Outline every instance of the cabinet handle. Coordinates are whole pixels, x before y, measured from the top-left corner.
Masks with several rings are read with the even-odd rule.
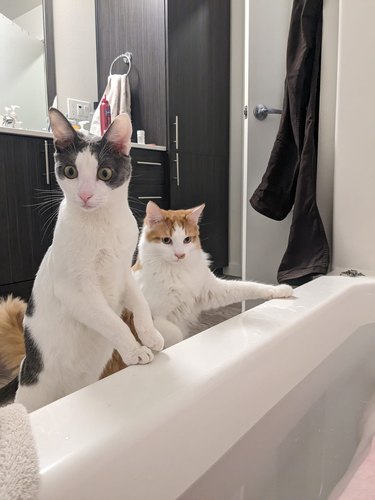
[[[149,165],[158,166],[162,166],[162,163],[158,162],[153,162],[141,161],[137,161],[137,164],[140,165]]]
[[[47,185],[50,185],[50,181],[49,164],[49,158],[48,145],[48,141],[46,140],[44,141],[45,159],[45,165],[46,177],[46,181]]]
[[[176,150],[180,149],[179,148],[179,119],[177,115],[176,114],[175,120],[176,121],[172,124],[175,125],[175,140],[173,141],[176,145]]]
[[[162,196],[138,196],[139,201],[140,200],[149,199],[162,199]]]
[[[176,173],[177,177],[176,178],[175,177],[177,186],[181,185],[180,184],[180,172],[179,157],[179,153],[176,153],[176,158],[177,159],[173,160],[176,164]]]

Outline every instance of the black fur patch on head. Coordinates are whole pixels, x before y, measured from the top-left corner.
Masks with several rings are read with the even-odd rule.
[[[25,315],[29,317],[33,316],[35,308],[35,306],[33,298],[33,294],[31,293],[27,306]]]
[[[118,151],[115,146],[104,138],[99,141],[90,143],[90,151],[98,158],[98,168],[105,167],[112,169],[112,177],[105,183],[112,189],[114,189],[121,186],[130,178],[132,169],[130,156],[127,156]]]
[[[21,370],[20,375],[20,385],[32,385],[38,382],[39,375],[43,369],[43,361],[41,353],[38,348],[34,340],[28,327],[26,325],[24,328],[24,336],[26,356],[23,361]]]
[[[64,172],[64,167],[69,166],[75,166],[78,153],[83,151],[84,149],[89,148],[90,152],[95,156],[98,162],[98,168],[105,167],[112,169],[112,176],[106,183],[112,189],[119,187],[131,177],[131,161],[130,157],[123,154],[118,151],[115,146],[104,138],[88,138],[78,133],[73,144],[68,144],[65,148],[60,146],[55,145],[55,164],[56,176],[61,179],[65,179]]]
[[[83,135],[77,133],[73,143],[68,143],[66,146],[60,145],[56,141],[55,146],[55,152],[54,156],[55,160],[55,167],[56,177],[61,179],[65,179],[64,171],[64,167],[69,166],[75,166],[76,160],[78,153],[83,151],[89,145],[89,141],[87,141]]]

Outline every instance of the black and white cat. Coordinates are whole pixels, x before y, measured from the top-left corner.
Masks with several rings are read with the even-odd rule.
[[[89,139],[77,133],[58,110],[50,109],[50,119],[55,147],[55,165],[56,177],[64,195],[59,211],[52,244],[45,256],[38,271],[24,320],[24,331],[26,354],[21,367],[15,401],[23,404],[31,411],[98,380],[114,349],[118,350],[125,364],[149,363],[153,358],[152,350],[161,351],[164,344],[163,338],[154,327],[149,307],[131,272],[131,263],[138,236],[137,224],[128,206],[128,186],[131,174],[130,147],[132,128],[128,114],[118,115],[102,139]],[[119,317],[124,306],[132,311],[137,332],[143,346],[138,343],[127,326]]]

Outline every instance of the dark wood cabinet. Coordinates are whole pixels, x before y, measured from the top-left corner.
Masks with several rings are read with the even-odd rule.
[[[169,147],[171,151],[177,146],[174,140],[176,136],[175,119],[178,115],[178,149],[181,151],[201,155],[228,156],[229,142],[229,99],[230,47],[230,0],[167,0],[168,85],[170,140]]]
[[[50,181],[51,177],[46,160],[46,154],[48,150],[48,143],[39,138],[19,136],[8,134],[0,134],[0,192],[0,211],[3,227],[0,245],[0,292],[7,286],[9,292],[14,290],[11,284],[18,284],[31,282],[51,241],[51,233],[48,228],[51,215]]]
[[[133,148],[131,152],[132,162],[132,176],[129,187],[129,204],[137,220],[139,228],[142,226],[145,215],[145,211],[148,201],[152,200],[162,208],[166,209],[169,208],[169,191],[168,172],[167,157],[166,152],[137,148]]]
[[[9,134],[0,134],[0,215],[2,223],[2,235],[0,239],[0,297],[12,294],[28,300],[31,292],[35,275],[46,251],[52,242],[58,207],[62,194],[55,177],[52,139],[47,139]],[[143,222],[147,202],[152,199],[162,208],[169,208],[169,193],[167,157],[166,152],[137,148],[133,148],[131,153],[132,157],[133,172],[129,192],[130,206],[140,227]]]
[[[167,146],[169,178],[168,206],[173,209],[190,208],[198,204],[206,203],[201,229],[204,250],[211,254],[214,268],[222,268],[228,264],[228,229],[229,123],[230,35],[230,0],[112,0],[110,10],[105,0],[96,0],[97,30],[97,59],[100,96],[106,83],[110,65],[115,56],[126,51],[133,52],[133,65],[130,77],[132,93],[132,117],[134,128],[145,129],[146,139]]]

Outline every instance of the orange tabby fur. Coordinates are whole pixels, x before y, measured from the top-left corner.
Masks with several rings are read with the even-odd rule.
[[[164,219],[157,224],[153,226],[146,236],[149,241],[155,241],[167,236],[168,237],[172,236],[175,225],[179,225],[185,229],[187,236],[190,236],[196,243],[199,248],[201,247],[199,239],[199,226],[195,223],[189,220],[187,216],[192,213],[194,209],[182,210],[166,210],[160,209]],[[147,215],[145,219],[145,224],[151,226]],[[137,270],[135,265],[132,270]]]
[[[13,377],[18,374],[20,363],[25,355],[24,346],[22,321],[26,310],[26,303],[18,298],[14,298],[10,295],[5,299],[0,299],[0,363],[10,374]]]
[[[27,305],[21,298],[14,298],[10,295],[5,299],[0,299],[0,367],[8,371],[10,376],[14,377],[18,374],[20,364],[25,354],[22,322],[26,309]],[[114,351],[112,358],[108,362],[100,378],[104,378],[126,367],[118,352]],[[122,318],[129,327],[135,336],[137,337],[134,325],[132,313],[125,309],[122,314]]]

